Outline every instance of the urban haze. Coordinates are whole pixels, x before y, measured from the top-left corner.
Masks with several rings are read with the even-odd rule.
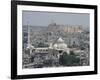
[[[23,11],[22,14],[22,36],[23,34],[22,41],[22,48],[23,52],[22,59],[22,67],[23,69],[28,68],[36,68],[57,67],[61,67],[80,66],[89,66],[90,62],[89,64],[90,44],[90,29],[89,31],[90,25],[90,15],[88,14],[78,13],[52,12],[44,12],[36,11],[38,12],[32,11]]]

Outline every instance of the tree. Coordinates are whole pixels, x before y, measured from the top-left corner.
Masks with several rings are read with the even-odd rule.
[[[61,65],[66,66],[76,66],[74,65],[79,64],[80,59],[76,57],[76,55],[69,54],[69,56],[66,52],[62,55],[61,55],[59,60]]]
[[[72,51],[70,51],[70,55],[74,55],[75,57],[75,53]]]

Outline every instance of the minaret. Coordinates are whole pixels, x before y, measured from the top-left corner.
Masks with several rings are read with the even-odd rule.
[[[30,28],[27,24],[28,30],[28,47],[30,47]]]
[[[32,49],[35,47],[31,45],[30,36],[31,38],[30,33],[30,26],[27,25],[28,33],[28,43],[27,47],[30,51],[30,55],[32,53]]]
[[[30,48],[30,29],[27,21],[27,27],[28,39],[27,48]]]
[[[30,50],[31,46],[30,37],[30,27],[27,23],[28,35],[28,43],[27,48],[29,48]]]

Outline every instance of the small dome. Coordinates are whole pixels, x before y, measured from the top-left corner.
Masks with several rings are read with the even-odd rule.
[[[33,48],[35,47],[31,45],[30,47]]]
[[[57,44],[54,44],[54,48],[57,48]]]
[[[26,48],[30,48],[33,49],[35,47],[31,45],[27,45],[29,46]]]

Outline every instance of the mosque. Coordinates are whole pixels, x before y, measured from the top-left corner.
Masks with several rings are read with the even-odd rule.
[[[41,54],[46,53],[50,53],[51,50],[52,52],[52,50],[57,52],[61,51],[63,51],[59,53],[62,54],[63,52],[67,52],[65,53],[70,54],[70,50],[67,45],[61,37],[59,37],[54,43],[50,43],[49,47],[40,47],[36,48],[33,46],[29,44],[27,48],[31,49],[30,50],[30,54],[39,53],[43,53]]]

